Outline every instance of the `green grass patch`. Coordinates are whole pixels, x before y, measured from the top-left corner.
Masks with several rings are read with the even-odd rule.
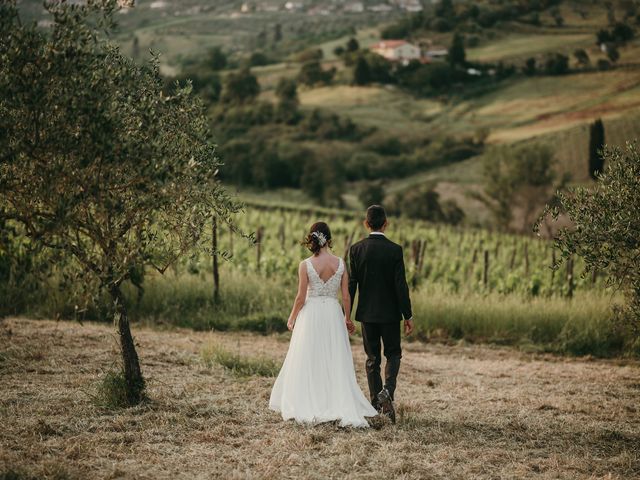
[[[560,35],[561,34],[516,34],[505,36],[475,48],[468,49],[467,58],[472,61],[492,62],[518,59],[518,58],[534,56],[550,52],[569,50],[570,54],[578,46],[591,46],[593,35],[584,33]]]
[[[121,370],[111,370],[106,372],[97,385],[94,394],[90,395],[94,404],[98,407],[113,410],[130,407],[131,405],[128,398],[127,391],[127,386],[124,374]]]
[[[201,354],[203,360],[206,365],[211,366],[215,364],[219,364],[234,374],[240,376],[254,376],[273,377],[277,375],[280,369],[280,364],[274,360],[266,357],[243,356],[238,353],[233,353],[218,345],[212,345],[204,349]]]

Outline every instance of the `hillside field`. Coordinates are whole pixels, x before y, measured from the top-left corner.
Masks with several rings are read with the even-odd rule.
[[[631,479],[640,476],[640,424],[636,402],[639,390],[640,364],[627,361],[612,362],[523,354],[508,349],[464,346],[448,347],[405,342],[397,399],[399,421],[395,427],[379,419],[366,431],[339,428],[331,424],[312,427],[285,422],[267,408],[273,377],[235,375],[210,359],[211,347],[221,346],[245,358],[259,356],[281,363],[287,348],[288,336],[160,331],[133,326],[150,399],[138,407],[113,411],[96,406],[92,399],[98,381],[114,364],[117,353],[112,328],[103,325],[5,318],[0,324],[0,374],[3,384],[0,394],[0,478],[114,479],[273,478],[380,478],[380,471],[388,478],[418,479],[581,478]],[[352,344],[359,385],[365,388],[363,347],[357,338]]]

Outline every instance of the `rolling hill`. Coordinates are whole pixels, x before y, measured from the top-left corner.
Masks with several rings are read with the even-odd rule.
[[[616,68],[604,71],[594,67],[605,55],[595,41],[595,31],[608,25],[607,11],[597,2],[562,1],[556,13],[563,17],[559,27],[550,9],[541,13],[538,25],[517,21],[500,22],[479,32],[466,52],[468,61],[516,66],[518,72],[529,57],[543,61],[548,53],[561,53],[571,58],[570,67],[576,68],[575,49],[584,49],[590,57],[591,66],[562,76],[527,76],[520,73],[481,88],[459,89],[449,95],[419,98],[396,86],[384,85],[353,86],[351,80],[352,72],[333,51],[353,36],[364,49],[379,39],[381,30],[403,14],[396,10],[385,13],[364,12],[360,14],[343,12],[340,5],[328,15],[319,13],[326,2],[307,3],[306,9],[287,11],[276,3],[258,2],[253,10],[240,14],[242,2],[231,0],[210,2],[189,0],[185,2],[136,2],[136,7],[117,17],[121,28],[116,38],[124,51],[144,61],[148,48],[160,52],[162,72],[174,74],[216,45],[229,54],[232,68],[257,49],[263,51],[276,63],[252,69],[261,84],[261,98],[271,102],[277,84],[281,77],[295,78],[301,67],[294,54],[308,48],[322,49],[324,68],[337,68],[336,80],[330,86],[298,87],[301,110],[308,112],[318,108],[350,118],[359,125],[375,128],[401,140],[441,136],[468,137],[483,132],[489,144],[515,144],[521,142],[542,142],[554,145],[560,173],[569,172],[574,182],[589,182],[586,164],[589,123],[601,117],[604,121],[607,143],[615,145],[640,137],[640,42],[637,38],[620,49],[621,57]],[[396,194],[425,183],[436,183],[443,198],[455,199],[471,217],[483,223],[487,216],[481,205],[467,194],[481,189],[481,156],[457,164],[437,167],[411,176],[386,182],[386,192]],[[452,34],[426,30],[411,33],[411,41],[450,45]],[[45,20],[39,1],[22,1],[21,7],[35,20]],[[284,190],[269,193],[269,198],[295,198],[297,202],[304,202],[305,195]],[[359,185],[347,186],[345,197],[347,206],[356,208],[360,206],[355,194]],[[273,37],[276,24],[282,27],[282,39],[276,42]]]

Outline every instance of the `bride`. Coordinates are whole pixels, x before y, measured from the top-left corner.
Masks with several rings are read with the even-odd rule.
[[[298,292],[287,325],[289,329],[293,331],[287,355],[272,390],[269,405],[271,409],[280,412],[285,420],[293,419],[302,423],[319,423],[337,420],[341,426],[369,427],[366,417],[376,416],[377,412],[366,399],[357,384],[348,334],[356,330],[350,318],[350,297],[348,289],[348,276],[342,259],[329,253],[331,242],[331,231],[325,222],[313,223],[304,243],[314,255],[300,263],[298,272],[299,280]],[[337,296],[340,290],[343,306],[339,304]]]

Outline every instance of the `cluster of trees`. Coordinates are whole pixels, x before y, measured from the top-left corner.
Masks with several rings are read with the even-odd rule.
[[[301,188],[316,200],[334,204],[340,199],[336,196],[329,198],[322,185],[311,182],[310,174],[319,173],[319,179],[331,177],[331,185],[325,184],[331,194],[348,181],[374,181],[378,179],[400,178],[431,168],[464,160],[482,152],[484,146],[471,139],[459,139],[447,138],[432,141],[424,140],[419,142],[403,141],[384,133],[361,129],[347,119],[315,110],[299,117],[297,123],[286,125],[277,125],[277,110],[263,103],[252,106],[242,106],[226,110],[223,117],[216,117],[216,123],[229,129],[216,135],[226,140],[221,142],[221,152],[226,164],[221,169],[221,178],[234,184],[268,189],[284,187]],[[324,149],[318,145],[322,141],[331,141],[330,147]]]
[[[405,65],[393,63],[381,56],[369,51],[352,50],[351,52],[345,51],[343,58],[347,66],[353,65],[353,72],[352,83],[356,85],[367,85],[372,83],[387,84],[396,84],[415,94],[426,96],[448,92],[457,85],[467,82],[479,80],[477,76],[469,75],[466,68],[467,64],[463,36],[457,33],[453,38],[452,44],[447,62],[435,62],[431,64],[424,64],[418,61],[413,61]],[[489,65],[480,66],[484,71],[489,70]]]
[[[316,58],[303,64],[297,79],[282,78],[275,89],[277,102],[259,101],[260,85],[255,75],[247,68],[226,73],[221,81],[215,83],[215,89],[200,76],[191,80],[194,89],[210,104],[209,113],[212,129],[226,163],[221,169],[221,177],[226,181],[240,185],[268,189],[284,187],[303,188],[313,199],[334,204],[341,198],[334,193],[347,181],[355,181],[403,177],[422,170],[468,158],[481,152],[484,144],[472,139],[457,139],[445,138],[437,141],[403,142],[397,138],[357,125],[348,118],[316,109],[306,112],[299,110],[298,84],[312,85],[329,82],[334,70],[322,70],[317,51],[308,51],[304,58]],[[390,63],[380,56],[360,51],[356,39],[348,41],[343,57],[346,61],[349,54],[357,54],[356,66],[366,62],[367,78],[361,78],[362,85],[374,79],[381,82],[395,82],[412,89],[411,78],[419,64],[411,64],[398,72],[392,72]],[[432,88],[445,88],[449,75],[439,76],[440,68],[455,69],[455,65],[444,63],[433,68]],[[344,145],[336,151],[321,148],[320,144],[327,141]],[[176,86],[175,81],[166,93],[172,94]],[[218,59],[214,64],[220,68],[224,63]],[[415,85],[426,77],[415,77]]]
[[[559,0],[524,0],[517,2],[490,2],[484,3],[474,2],[456,3],[452,0],[442,0],[433,7],[411,15],[389,26],[382,31],[382,37],[386,39],[399,38],[406,38],[421,30],[429,30],[441,32],[447,32],[456,30],[472,33],[477,32],[484,28],[490,28],[499,22],[521,19],[528,21],[535,21],[536,15],[540,12],[559,3]]]
[[[353,68],[352,84],[365,85],[373,83],[386,84],[395,84],[416,95],[423,96],[429,96],[445,94],[458,90],[466,85],[470,85],[503,80],[516,72],[515,67],[501,62],[494,64],[471,63],[466,60],[466,52],[464,46],[464,38],[461,34],[454,35],[447,62],[437,61],[425,64],[416,60],[404,65],[393,63],[376,54],[369,52],[363,52],[359,54]]]
[[[336,69],[335,67],[325,70],[319,60],[313,60],[303,64],[298,75],[297,79],[299,83],[309,86],[326,85],[330,85],[336,73]]]
[[[608,29],[601,29],[596,34],[596,43],[602,52],[604,52],[607,58],[599,58],[595,66],[599,70],[607,70],[620,59],[619,47],[623,46],[635,36],[635,31],[633,27],[627,23],[614,21],[612,27]],[[543,74],[550,75],[561,75],[570,73],[570,57],[561,53],[551,53],[546,55],[543,59],[539,59],[532,57],[526,60],[522,68],[523,73],[527,75]],[[573,51],[573,56],[579,68],[586,69],[592,68],[591,59],[586,49],[580,48]]]
[[[440,195],[436,190],[434,185],[424,185],[395,195],[386,203],[388,211],[394,215],[403,215],[409,217],[428,221],[436,223],[445,223],[453,225],[458,225],[465,219],[465,213],[454,200],[440,201]]]
[[[496,147],[483,158],[484,193],[476,196],[488,207],[497,226],[503,230],[512,230],[516,212],[522,221],[515,229],[524,232],[530,231],[540,208],[545,203],[552,203],[557,191],[565,186],[570,179],[566,176],[558,178],[554,170],[555,158],[552,148],[547,145],[537,144],[523,144],[515,146],[504,146]]]
[[[619,48],[623,46],[628,42],[634,38],[635,34],[634,28],[627,24],[622,22],[616,22],[611,29],[602,29],[597,32],[596,37],[596,43],[606,54],[610,62],[616,63],[620,57]],[[609,66],[599,62],[599,69],[605,69]]]
[[[522,68],[522,72],[527,76],[531,76],[539,74],[550,75],[563,75],[569,73],[570,69],[570,60],[568,56],[561,53],[548,53],[541,61],[535,57],[531,57],[526,60]]]
[[[465,219],[465,213],[454,200],[447,200],[442,202],[434,184],[426,184],[396,194],[387,199],[384,180],[367,181],[361,185],[358,197],[364,207],[374,204],[384,204],[389,214],[428,221],[436,223],[447,223],[453,225],[458,225]]]

